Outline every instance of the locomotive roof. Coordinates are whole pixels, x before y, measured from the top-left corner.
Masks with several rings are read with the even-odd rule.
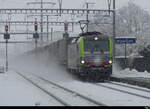
[[[87,37],[91,38],[92,36],[96,36],[103,39],[108,39],[109,37],[108,36],[103,34],[99,32],[93,31],[95,32],[88,32],[79,34],[79,37],[84,37],[89,38]]]
[[[93,31],[95,32],[92,32],[80,33],[79,36],[83,36],[92,35],[104,35],[100,32]]]

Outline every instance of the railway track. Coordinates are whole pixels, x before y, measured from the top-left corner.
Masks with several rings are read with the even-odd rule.
[[[75,91],[70,90],[72,89],[65,88],[65,87],[48,80],[45,79],[36,75],[32,74],[33,75],[29,74],[24,74],[17,72],[17,74],[18,74],[25,79],[41,90],[47,94],[52,97],[59,102],[64,106],[106,106],[106,105],[100,102],[83,95]]]
[[[150,93],[150,90],[142,89],[140,88],[127,85],[118,83],[116,82],[106,81],[111,84],[120,86],[130,88],[141,91]]]
[[[53,98],[64,106],[69,106],[69,104],[68,104],[59,98],[55,96],[51,93],[38,85],[34,82],[25,76],[18,72],[15,72],[18,74],[22,77],[33,85],[37,87],[38,88],[51,97],[53,97]]]
[[[142,89],[131,86],[123,85],[118,83],[108,82],[109,83],[104,84],[106,83],[102,84],[91,84],[97,86],[102,87],[116,91],[124,93],[138,97],[150,100],[150,96],[148,96],[136,93],[138,91],[140,91],[148,94],[149,93],[150,95],[150,91],[145,89]],[[132,91],[126,91],[128,90],[127,89],[131,90],[134,90],[134,92]],[[126,90],[122,89],[123,87],[126,88],[127,88]],[[113,85],[117,86],[117,88],[113,87]]]

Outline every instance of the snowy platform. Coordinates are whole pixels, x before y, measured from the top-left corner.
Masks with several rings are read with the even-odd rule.
[[[122,82],[130,84],[144,87],[149,88],[150,88],[150,73],[146,72],[147,71],[143,72],[139,72],[134,69],[130,71],[129,69],[124,69],[126,70],[119,71],[115,71],[112,76],[111,78],[113,81]]]
[[[61,104],[57,102],[57,101],[41,91],[37,88],[27,81],[25,80],[14,72],[12,71],[6,73],[0,74],[0,106],[33,106],[37,105],[44,106],[58,106]]]

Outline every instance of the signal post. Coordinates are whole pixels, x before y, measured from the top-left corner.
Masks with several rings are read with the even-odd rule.
[[[38,30],[38,26],[37,19],[35,19],[34,28],[35,29],[35,33],[33,35],[33,39],[35,39],[35,47],[37,50],[37,45],[39,37]]]
[[[4,38],[6,41],[6,73],[8,70],[8,41],[10,38],[10,34],[8,33],[8,29],[9,29],[8,25],[5,25],[5,29]]]

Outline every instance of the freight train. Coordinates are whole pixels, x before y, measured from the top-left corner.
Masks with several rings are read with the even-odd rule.
[[[65,37],[62,39],[50,44],[49,47],[50,47],[50,51],[56,58],[59,63],[65,66],[68,72],[72,73],[77,76],[83,79],[83,80],[92,81],[102,81],[109,78],[112,73],[112,40],[107,36],[99,32],[88,32],[86,33],[82,33],[80,34],[76,37]]]

